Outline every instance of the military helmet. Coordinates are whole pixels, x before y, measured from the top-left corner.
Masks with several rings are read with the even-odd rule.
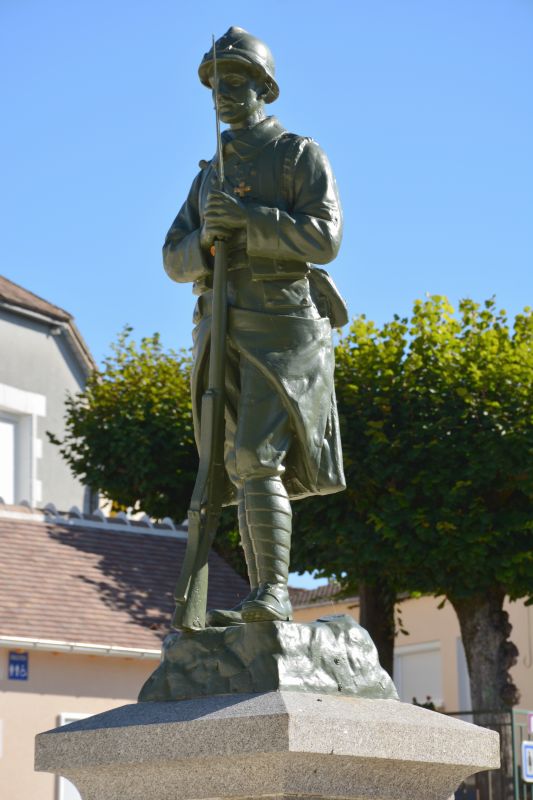
[[[233,26],[220,38],[215,43],[216,60],[233,61],[247,64],[259,69],[265,82],[267,93],[264,99],[266,103],[272,103],[279,95],[279,88],[274,78],[275,68],[274,61],[271,51],[265,43],[242,28]],[[210,87],[209,79],[213,62],[213,53],[212,48],[204,55],[198,71],[200,79],[203,85]]]

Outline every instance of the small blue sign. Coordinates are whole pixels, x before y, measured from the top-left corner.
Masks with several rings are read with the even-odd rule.
[[[8,674],[8,680],[28,680],[29,672],[29,655],[27,652],[23,652],[9,651]]]
[[[533,741],[522,741],[522,777],[525,782],[533,783]]]

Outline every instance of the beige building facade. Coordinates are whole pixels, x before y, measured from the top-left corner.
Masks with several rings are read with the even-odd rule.
[[[429,694],[436,706],[447,712],[467,711],[471,708],[467,668],[457,618],[452,607],[448,602],[439,610],[441,598],[424,597],[402,601],[399,607],[403,626],[408,635],[399,634],[396,641],[394,663],[394,678],[401,700],[410,703],[415,697],[419,703],[424,702]],[[507,602],[505,607],[513,627],[511,638],[519,650],[519,659],[510,672],[521,693],[520,707],[533,710],[533,606],[525,606],[522,601]],[[322,615],[347,613],[359,620],[359,607],[357,598],[336,602],[327,597],[321,600],[319,589],[309,593],[309,601],[305,603],[305,594],[299,593],[301,605],[296,609],[295,618],[299,621],[310,621]]]
[[[115,656],[88,655],[78,652],[53,652],[53,644],[50,651],[35,650],[30,644],[22,642],[23,648],[3,647],[0,651],[0,717],[2,721],[2,755],[0,759],[0,797],[12,800],[73,800],[80,796],[66,779],[57,780],[50,774],[33,772],[34,737],[37,733],[84,716],[95,714],[135,701],[140,687],[159,662],[159,650],[140,652],[127,658]],[[28,679],[24,681],[9,680],[7,674],[9,653],[16,649],[29,653]]]
[[[92,514],[45,512],[0,504],[0,800],[78,800],[79,795],[69,781],[33,771],[34,735],[73,720],[136,701],[141,686],[158,665],[162,638],[166,634],[173,609],[173,590],[185,553],[187,531],[168,520],[156,525],[145,521],[103,517],[101,510]],[[231,607],[249,592],[246,582],[214,552],[209,557],[210,581],[209,602],[212,607]]]

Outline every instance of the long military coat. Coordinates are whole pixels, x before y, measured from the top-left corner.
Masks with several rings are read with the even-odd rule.
[[[344,324],[345,307],[327,273],[310,265],[331,262],[338,250],[342,233],[342,216],[334,177],[326,157],[316,142],[289,133],[271,116],[249,130],[238,132],[234,139],[225,131],[225,191],[232,196],[239,194],[248,208],[248,229],[238,232],[228,244],[229,282],[231,286],[232,271],[245,267],[252,282],[261,281],[265,299],[260,309],[240,308],[238,297],[229,303],[228,336],[243,358],[249,359],[267,378],[287,409],[295,436],[286,457],[283,480],[291,499],[335,492],[345,488],[333,377],[335,363],[330,324]],[[199,244],[204,209],[210,189],[218,187],[215,159],[201,163],[202,169],[193,182],[189,195],[167,234],[163,250],[164,267],[172,280],[194,283],[193,290],[199,297],[194,316],[194,365],[192,379],[193,414],[196,438],[199,443],[201,398],[205,385],[209,358],[212,258]],[[307,276],[320,318],[305,318],[286,305],[287,286],[293,291]],[[227,502],[235,502],[234,488],[228,485]]]

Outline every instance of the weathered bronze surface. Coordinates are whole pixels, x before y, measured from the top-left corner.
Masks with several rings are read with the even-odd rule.
[[[208,624],[220,626],[244,622],[293,619],[287,589],[291,533],[291,499],[340,491],[345,487],[333,381],[334,359],[331,330],[347,322],[346,308],[327,272],[317,267],[334,259],[341,243],[342,215],[335,179],[325,154],[314,140],[289,133],[275,117],[265,115],[265,106],[279,95],[272,54],[265,44],[240,28],[231,28],[205,55],[198,70],[202,83],[212,89],[222,121],[230,126],[223,132],[217,157],[203,162],[185,202],[167,234],[163,250],[165,270],[174,281],[191,282],[198,299],[194,315],[194,364],[192,391],[195,430],[201,457],[201,467],[219,490],[221,504],[238,504],[239,526],[252,592],[232,611],[214,610],[208,616]],[[228,309],[224,354],[225,429],[223,467],[218,471],[202,462],[202,451],[217,450],[208,441],[216,441],[216,415],[208,416],[213,397],[221,397],[208,382],[211,331],[221,295],[213,292],[213,246],[222,241],[227,251],[226,301]],[[185,568],[178,585],[175,627],[191,630],[203,628],[202,601],[205,605],[206,558],[199,542],[208,528],[212,532],[218,509],[204,499],[202,508],[190,518],[190,544]]]
[[[269,622],[220,628],[209,628],[201,632],[169,635],[165,641],[162,662],[141,689],[138,701],[164,701],[188,699],[201,696],[248,692],[299,691],[377,699],[398,699],[392,680],[379,664],[377,652],[367,632],[348,615],[320,618],[313,623]]]

